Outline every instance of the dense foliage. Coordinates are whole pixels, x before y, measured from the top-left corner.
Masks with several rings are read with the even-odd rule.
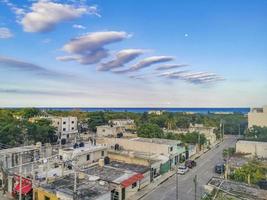
[[[55,136],[55,128],[51,126],[51,122],[43,119],[38,121],[32,122],[29,121],[29,118],[34,116],[40,114],[38,109],[23,109],[19,110],[0,110],[0,143],[6,145],[13,146],[17,146],[23,144],[33,144],[37,142],[43,142],[41,143],[50,142],[54,142],[58,139]]]
[[[254,127],[250,128],[245,136],[246,136],[246,139],[256,140],[263,141],[267,141],[267,127],[263,127],[253,126]]]
[[[258,181],[267,179],[266,178],[267,170],[266,166],[264,166],[257,161],[252,161],[245,165],[244,165],[240,168],[235,170],[230,176],[231,179],[236,181],[248,183],[249,178],[252,184],[256,184]]]

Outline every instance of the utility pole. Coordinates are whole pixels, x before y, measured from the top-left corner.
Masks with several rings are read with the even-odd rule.
[[[176,200],[178,200],[178,166],[176,166],[176,173],[175,171],[176,175]]]
[[[20,154],[20,161],[19,176],[19,187],[20,185],[19,194],[19,200],[22,200],[22,154]]]
[[[194,196],[195,194],[195,200],[197,200],[197,175],[195,175],[194,180],[195,192]]]

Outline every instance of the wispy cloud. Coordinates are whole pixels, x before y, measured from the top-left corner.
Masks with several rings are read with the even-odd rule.
[[[125,49],[116,53],[116,57],[115,59],[105,63],[102,63],[100,68],[97,70],[103,71],[107,71],[115,68],[124,67],[124,65],[128,63],[144,53],[146,51],[142,49]]]
[[[76,29],[86,29],[86,27],[82,25],[78,24],[74,24],[72,27]]]
[[[144,68],[148,67],[152,65],[160,63],[167,62],[174,60],[174,57],[170,56],[153,56],[145,58],[136,64],[131,67],[127,69],[121,70],[115,70],[112,72],[119,74],[121,74],[129,72],[137,71]]]
[[[178,68],[190,66],[187,64],[166,64],[161,66],[160,66],[155,69],[158,70],[165,70]]]
[[[2,56],[0,56],[0,68],[9,69],[15,69],[23,71],[27,71],[35,73],[37,75],[49,77],[69,77],[70,75],[65,74],[47,69],[41,66],[31,63],[20,60],[13,58]]]
[[[57,24],[61,23],[60,22],[72,20],[81,17],[81,16],[86,14],[99,15],[96,6],[77,5],[57,3],[48,0],[42,1],[44,0],[33,3],[32,5],[29,12],[26,12],[23,16],[21,20],[21,23],[23,26],[24,31],[29,32],[47,32],[53,30]]]
[[[4,27],[0,27],[0,39],[8,39],[14,36],[13,35],[12,33],[8,28]]]
[[[213,82],[221,81],[225,80],[224,78],[214,73],[202,72],[198,72],[182,71],[179,71],[175,72],[166,72],[158,75],[158,76],[167,78],[172,79],[178,79],[190,82],[196,84],[210,83]]]
[[[87,96],[88,94],[83,92],[71,91],[65,91],[59,90],[61,91],[55,90],[43,90],[25,89],[20,89],[22,88],[16,89],[6,89],[0,88],[0,93],[5,94],[14,94],[31,95],[41,95],[48,96],[46,95],[53,96],[74,96],[78,95],[78,96],[82,95]]]
[[[75,38],[73,39],[63,46],[62,50],[72,55],[62,56],[57,57],[57,60],[64,61],[74,61],[74,60],[80,63],[81,64],[94,64],[99,62],[103,59],[109,56],[108,50],[105,47],[106,45],[117,42],[121,41],[129,37],[130,35],[125,32],[108,31],[106,32],[97,32],[89,33],[80,37]]]

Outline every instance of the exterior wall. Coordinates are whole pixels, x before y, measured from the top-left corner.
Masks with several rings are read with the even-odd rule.
[[[59,200],[56,195],[56,194],[51,193],[40,188],[37,188],[33,191],[35,192],[35,196],[36,200],[45,200],[45,196],[46,197],[50,198],[50,200]]]
[[[251,154],[249,155],[251,156],[256,156],[260,158],[267,158],[267,142],[248,141],[243,140],[239,140],[236,144],[236,152],[245,153]]]
[[[116,120],[111,120],[110,119],[109,124],[112,124],[116,126],[122,126],[126,128],[124,129],[133,129],[137,128],[135,126],[134,120],[128,119],[116,119],[118,120],[114,119]]]
[[[267,126],[267,106],[263,107],[263,112],[252,111],[254,110],[252,109],[248,114],[248,128],[250,128],[254,126],[258,126],[262,127]]]
[[[57,130],[57,134],[61,135],[61,138],[64,138],[73,137],[73,134],[78,132],[78,122],[77,117],[52,117],[51,120],[52,120],[52,124]]]
[[[151,173],[152,172],[148,171],[142,175],[144,175],[144,177],[141,181],[140,179],[140,184],[139,189],[141,189],[148,185],[149,185],[150,181],[150,177]]]
[[[169,155],[169,145],[152,143],[125,139],[121,138],[105,138],[104,137],[103,142],[107,144],[112,145],[118,144],[123,147],[123,149],[127,150],[131,150],[135,151],[151,153],[160,154]]]
[[[75,153],[73,152],[79,150],[79,148],[73,150],[67,151],[69,150],[59,150],[59,155],[63,157],[61,158],[66,161],[68,160],[72,160],[74,158],[78,158],[77,163],[77,165],[82,166],[80,165],[85,165],[90,164],[94,162],[97,162],[98,160],[107,156],[107,149],[106,147],[102,147],[94,150],[87,150],[82,151],[79,153]],[[87,159],[87,155],[89,155],[90,159],[88,161]],[[102,152],[104,153],[102,156]]]
[[[131,156],[118,153],[112,151],[108,151],[108,157],[112,160],[120,161],[123,162],[131,164],[135,164],[139,165],[148,166],[150,165],[149,160],[142,158],[135,157],[131,157]]]
[[[117,136],[118,133],[122,133],[125,132],[124,128],[119,126],[112,126],[114,127],[108,126],[98,126],[97,129],[97,135],[101,137],[104,136]]]

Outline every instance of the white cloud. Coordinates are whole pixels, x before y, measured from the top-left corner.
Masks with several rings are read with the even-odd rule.
[[[55,3],[48,0],[44,1],[39,1],[35,3],[33,3],[31,7],[31,11],[25,14],[21,21],[22,26],[23,24],[24,31],[29,32],[44,32],[51,31],[57,24],[61,22],[75,19],[80,17],[85,14],[92,14],[97,15],[97,8],[94,6],[89,7],[84,5],[76,6],[68,4]]]
[[[7,39],[13,37],[13,35],[9,29],[4,27],[0,27],[0,39]]]
[[[121,41],[129,37],[129,35],[125,32],[108,31],[106,32],[97,32],[89,33],[80,37],[75,38],[71,40],[66,44],[63,46],[62,50],[66,52],[71,54],[72,55],[56,57],[58,60],[65,61],[77,60],[80,64],[92,64],[100,62],[102,59],[108,57],[108,50],[104,48],[104,46],[113,43]]]
[[[215,82],[225,80],[223,77],[221,77],[214,73],[202,72],[197,72],[183,71],[179,71],[177,72],[166,72],[159,75],[159,76],[164,77],[171,79],[178,79],[182,80],[196,84],[200,84],[207,83]]]
[[[164,70],[178,68],[190,66],[187,64],[166,64],[161,66],[160,66],[155,69],[158,70]]]
[[[143,68],[148,67],[154,64],[165,62],[166,62],[174,60],[174,57],[168,56],[153,56],[145,58],[138,63],[132,66],[132,68],[131,68],[133,71],[138,70]]]
[[[132,68],[121,70],[114,70],[113,72],[115,73],[122,74],[124,73],[136,71],[141,69],[144,68],[148,67],[152,65],[164,62],[166,62],[174,60],[174,57],[168,56],[153,56],[145,58],[136,64],[131,67]]]
[[[86,27],[82,25],[76,24],[75,23],[72,27],[76,29],[86,29]]]
[[[136,58],[145,52],[145,50],[141,49],[125,49],[116,53],[116,57],[115,59],[105,63],[102,63],[100,68],[98,69],[101,71],[107,71],[111,69],[122,67],[124,67],[125,64],[128,63]]]

